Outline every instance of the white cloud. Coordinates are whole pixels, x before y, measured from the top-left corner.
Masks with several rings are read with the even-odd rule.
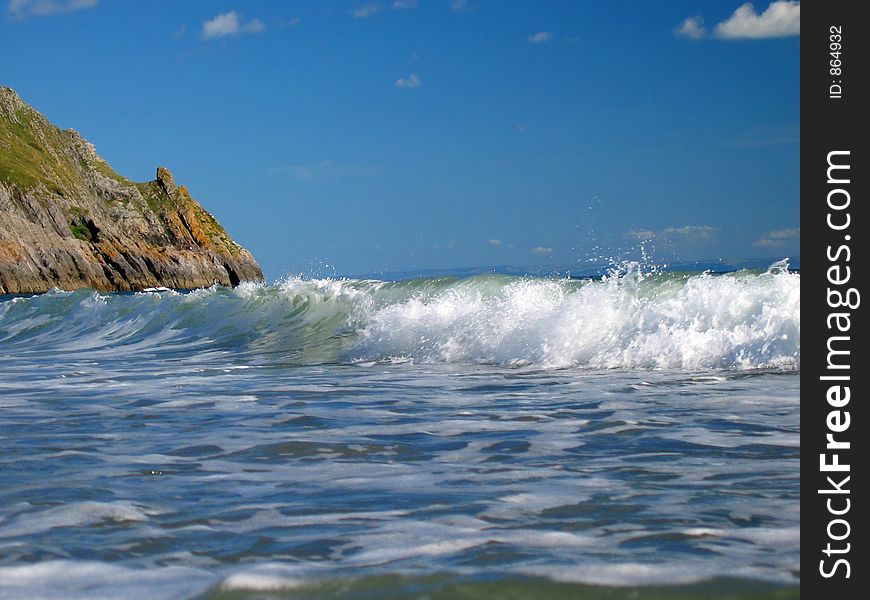
[[[502,245],[502,241],[499,239],[489,239],[487,244],[494,246],[498,246]]]
[[[265,30],[265,24],[259,19],[254,19],[247,22],[243,22],[241,16],[233,10],[231,12],[219,14],[212,19],[204,22],[201,35],[203,39],[210,39],[220,37],[234,36],[241,34],[250,34],[259,33]]]
[[[689,17],[682,22],[680,26],[676,28],[675,32],[679,35],[692,39],[700,39],[706,35],[706,29],[703,23],[703,17]]]
[[[233,12],[225,13],[219,14],[212,19],[207,21],[203,24],[202,37],[208,38],[239,34],[240,24],[238,13]]]
[[[368,4],[362,5],[354,9],[351,13],[354,18],[359,19],[365,19],[379,12],[383,9],[382,5],[378,3],[370,3]]]
[[[554,248],[542,246],[538,246],[531,249],[529,253],[534,254],[541,255],[546,254],[551,254],[554,252]]]
[[[544,31],[535,33],[527,38],[527,42],[533,44],[539,44],[546,43],[551,41],[553,37],[552,33]]]
[[[450,6],[450,10],[453,12],[466,12],[472,10],[473,6],[469,4],[468,0],[452,0]]]
[[[394,10],[405,10],[415,8],[418,4],[418,0],[394,0],[390,7]]]
[[[779,230],[771,231],[766,234],[760,239],[753,242],[753,246],[764,247],[780,247],[785,245],[790,242],[795,242],[800,240],[800,228],[789,228]]]
[[[29,17],[39,17],[52,15],[62,13],[67,13],[92,8],[98,6],[98,0],[10,0],[7,6],[7,12],[11,17],[21,19]]]
[[[783,37],[796,35],[800,35],[800,2],[792,0],[776,0],[770,4],[766,10],[760,14],[756,12],[752,3],[746,3],[739,7],[729,19],[716,25],[714,33],[717,37],[727,39],[738,39],[749,38],[753,39]]]
[[[394,84],[397,87],[411,89],[417,88],[422,86],[422,81],[416,74],[412,73],[406,78],[400,78],[395,81]]]
[[[757,13],[753,4],[748,2],[740,6],[728,19],[717,24],[711,33],[716,37],[722,39],[755,39],[793,36],[800,34],[800,0],[774,0],[761,15]],[[697,40],[709,36],[705,27],[703,17],[694,16],[686,19],[674,30],[677,35]]]

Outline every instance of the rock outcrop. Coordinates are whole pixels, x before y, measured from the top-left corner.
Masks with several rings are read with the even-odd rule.
[[[262,281],[262,271],[250,253],[232,240],[222,226],[192,198],[184,186],[178,186],[167,168],[158,168],[155,182],[135,183],[117,174],[75,130],[59,130],[9,88],[0,87],[0,294],[43,292],[55,287],[70,290],[85,287],[106,291],[140,290],[148,287],[195,288],[219,284],[233,287],[243,281]]]

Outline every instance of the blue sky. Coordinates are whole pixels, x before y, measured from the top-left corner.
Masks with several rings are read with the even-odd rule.
[[[166,166],[259,260],[270,279],[290,274],[351,274],[493,265],[582,265],[609,257],[639,256],[643,241],[663,260],[796,256],[799,245],[799,2],[782,1],[747,7],[736,1],[525,2],[505,0],[259,1],[11,0],[0,18],[0,79],[61,127],[77,128],[119,172],[135,180],[151,180],[158,165]]]

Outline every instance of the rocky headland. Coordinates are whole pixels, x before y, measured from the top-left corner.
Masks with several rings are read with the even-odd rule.
[[[103,291],[139,290],[151,287],[188,288],[208,287],[216,283],[232,287],[244,281],[262,281],[263,274],[254,257],[231,238],[217,220],[192,198],[184,186],[177,185],[168,169],[158,167],[155,181],[135,183],[116,173],[76,131],[59,129],[21,99],[11,88],[0,87],[0,294],[45,292],[53,288],[69,290],[85,287]]]

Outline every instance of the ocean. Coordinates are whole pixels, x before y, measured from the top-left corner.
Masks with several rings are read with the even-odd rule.
[[[38,296],[0,297],[0,599],[78,598],[375,598],[799,598],[799,469],[800,275],[781,265],[724,274],[627,269],[607,277],[586,279],[493,275],[389,281],[293,278],[267,285],[137,293],[53,292]]]

